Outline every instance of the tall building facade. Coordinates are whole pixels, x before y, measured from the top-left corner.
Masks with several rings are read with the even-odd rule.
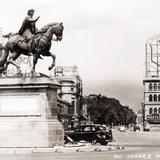
[[[148,78],[150,79],[146,79],[143,81],[144,87],[144,117],[145,121],[149,123],[150,124],[160,124],[160,79],[158,78]]]
[[[59,89],[58,94],[58,98],[64,101],[69,103],[72,109],[68,109],[68,111],[71,112],[67,114],[74,116],[72,117],[78,117],[81,111],[81,102],[83,89],[82,85],[82,81],[80,76],[78,72],[78,67],[76,66],[56,66],[54,70],[54,74],[51,75],[58,81],[58,82],[61,86],[61,89]]]
[[[145,45],[146,51],[145,60],[146,58],[145,69],[145,77],[143,81],[144,89],[144,99],[142,105],[143,117],[144,127],[145,129],[145,125],[155,126],[159,126],[160,124],[160,35],[156,35],[147,40],[147,41]]]

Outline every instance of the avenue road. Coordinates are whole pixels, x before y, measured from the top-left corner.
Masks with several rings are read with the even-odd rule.
[[[113,133],[115,140],[115,144],[120,144],[125,146],[125,150],[110,151],[100,152],[84,152],[64,153],[38,153],[30,154],[22,155],[24,154],[12,155],[2,155],[0,156],[0,160],[51,160],[120,160],[128,159],[131,160],[140,160],[144,159],[144,160],[148,159],[155,160],[160,160],[160,132],[155,132],[157,131],[151,132],[135,132],[131,131],[121,132],[114,130]]]

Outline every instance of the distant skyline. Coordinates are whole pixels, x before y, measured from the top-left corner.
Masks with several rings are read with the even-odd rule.
[[[62,41],[57,43],[53,42],[53,46],[51,50],[57,56],[56,63],[58,65],[77,65],[79,69],[79,72],[82,78],[84,87],[84,94],[96,93],[97,94],[101,93],[109,97],[114,97],[120,100],[121,103],[129,106],[135,110],[137,110],[141,107],[141,103],[143,99],[143,81],[145,68],[145,55],[144,44],[147,39],[156,34],[160,33],[160,0],[79,0],[12,0],[1,0],[0,11],[0,17],[1,23],[0,25],[3,29],[3,33],[12,32],[17,32],[19,29],[26,14],[28,9],[33,8],[35,9],[35,18],[40,15],[40,18],[37,23],[37,27],[40,28],[46,24],[52,22],[64,22],[64,36]],[[44,61],[40,61],[36,70],[46,73],[50,60],[46,57]]]

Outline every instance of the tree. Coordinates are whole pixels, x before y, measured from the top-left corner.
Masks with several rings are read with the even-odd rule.
[[[88,113],[90,115],[91,119],[94,123],[102,124],[115,125],[125,125],[134,124],[135,122],[135,114],[133,111],[133,110],[126,106],[121,105],[119,101],[117,99],[113,98],[109,98],[105,96],[92,94],[87,97]]]

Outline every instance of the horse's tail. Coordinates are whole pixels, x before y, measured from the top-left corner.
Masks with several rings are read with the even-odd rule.
[[[2,73],[3,72],[5,68],[5,64],[6,64],[9,53],[9,49],[6,47],[1,47],[0,50],[0,73]]]

